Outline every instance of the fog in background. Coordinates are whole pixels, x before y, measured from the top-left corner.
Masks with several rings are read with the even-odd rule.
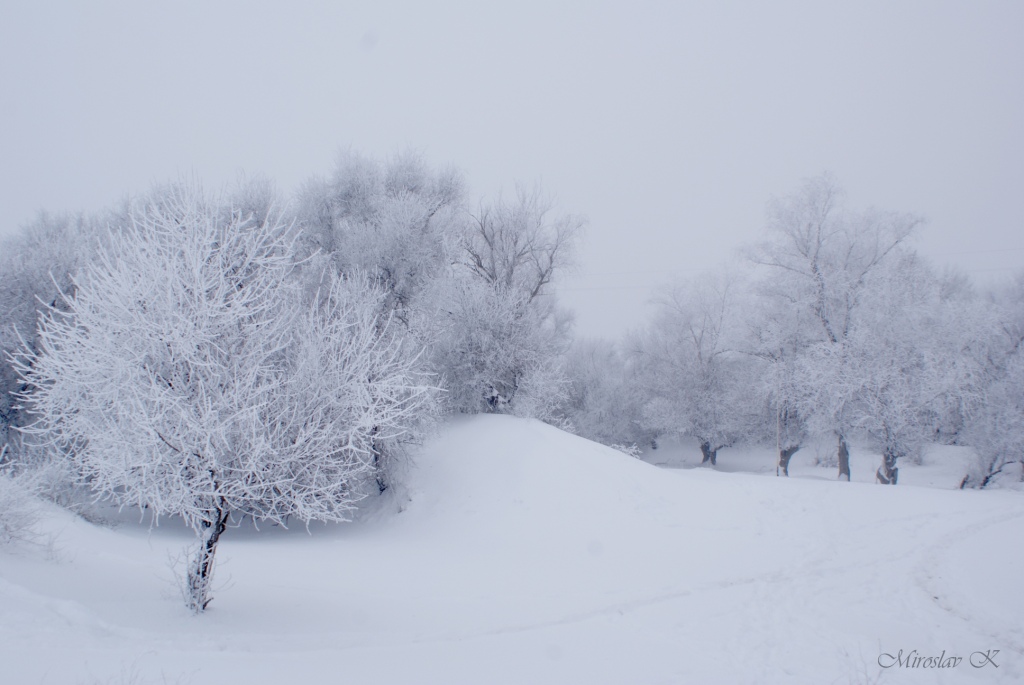
[[[829,169],[846,189],[850,204],[918,212],[929,220],[915,244],[936,263],[956,265],[983,282],[1001,278],[1024,266],[1024,2],[921,2],[453,3],[109,3],[0,3],[0,234],[10,234],[40,211],[95,210],[157,183],[193,174],[213,188],[230,183],[242,172],[270,175],[287,194],[311,174],[327,174],[339,149],[349,148],[377,158],[413,147],[433,165],[452,164],[465,171],[473,200],[511,191],[514,182],[539,183],[555,197],[560,211],[586,214],[591,219],[576,273],[559,287],[564,303],[577,311],[579,334],[615,336],[644,320],[653,284],[736,259],[735,248],[758,238],[768,198],[796,191],[802,179]]]

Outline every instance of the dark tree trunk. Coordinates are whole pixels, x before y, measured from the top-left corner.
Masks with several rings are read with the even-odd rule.
[[[718,448],[711,449],[711,443],[705,442],[701,442],[700,448],[703,456],[702,465],[710,463],[710,465],[715,466],[717,462],[717,454]]]
[[[374,426],[371,433],[371,449],[373,453],[373,463],[375,474],[375,478],[378,489],[381,494],[385,492],[389,486],[386,469],[381,457],[383,454],[384,445],[377,437],[379,433],[379,426]]]
[[[898,470],[896,464],[899,456],[891,450],[887,448],[883,454],[883,460],[882,464],[876,472],[876,479],[878,483],[885,484],[897,484]]]
[[[389,488],[386,476],[383,470],[380,466],[379,459],[379,454],[375,453],[374,456],[374,466],[376,473],[375,480],[380,494],[382,494]]]
[[[851,475],[850,471],[849,454],[848,446],[843,435],[839,435],[838,440],[838,452],[839,480],[850,481]]]
[[[193,567],[189,569],[188,588],[188,602],[191,609],[197,613],[204,611],[212,600],[209,595],[214,565],[216,549],[220,537],[226,528],[230,515],[221,499],[213,510],[207,513],[206,518],[202,521],[199,548],[195,555]]]
[[[1017,463],[1016,461],[998,463],[995,461],[989,461],[986,466],[986,471],[982,474],[975,474],[969,473],[965,475],[960,484],[960,489],[964,489],[967,487],[982,489],[986,488],[998,475],[1002,473],[1004,468],[1012,464]],[[1024,480],[1024,470],[1022,470],[1022,480]]]
[[[777,470],[777,475],[789,476],[788,471],[788,467],[792,456],[801,448],[799,445],[780,449]]]

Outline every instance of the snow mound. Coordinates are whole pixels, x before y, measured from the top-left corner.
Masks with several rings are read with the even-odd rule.
[[[884,671],[895,682],[935,682],[932,673],[893,673],[877,664],[883,651],[967,656],[978,650],[999,649],[999,670],[961,666],[943,675],[943,682],[1014,682],[1024,678],[1024,638],[1013,618],[1024,613],[1024,597],[985,580],[1019,578],[1024,570],[1021,548],[1010,541],[1024,512],[1020,493],[948,491],[658,468],[535,421],[502,416],[453,419],[418,452],[403,489],[377,501],[378,514],[356,524],[292,529],[229,528],[222,541],[215,599],[206,615],[191,618],[175,595],[166,561],[188,542],[190,534],[172,523],[153,530],[127,522],[114,530],[93,526],[52,508],[43,522],[58,539],[56,556],[0,550],[0,655],[13,682],[52,683],[97,682],[180,683],[378,682],[391,683],[870,682]]]

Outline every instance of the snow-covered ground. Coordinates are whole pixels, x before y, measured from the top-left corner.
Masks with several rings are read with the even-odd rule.
[[[357,524],[254,531],[248,526],[227,530],[220,546],[216,597],[205,616],[190,616],[177,595],[168,561],[190,541],[190,533],[169,520],[153,530],[125,515],[117,527],[96,526],[53,507],[41,523],[54,542],[50,548],[10,547],[0,550],[0,681],[7,683],[474,683],[1007,683],[1024,681],[1024,552],[1020,543],[1024,498],[1019,491],[955,491],[958,453],[930,453],[921,467],[902,464],[899,487],[832,481],[832,470],[812,466],[813,454],[794,458],[793,478],[724,471],[740,468],[773,472],[768,452],[723,451],[719,470],[656,467],[534,421],[483,415],[451,422],[421,450],[403,491],[377,500]],[[955,668],[880,666],[900,657],[962,657]],[[854,479],[868,480],[876,465],[855,455]],[[685,449],[645,454],[685,466]]]

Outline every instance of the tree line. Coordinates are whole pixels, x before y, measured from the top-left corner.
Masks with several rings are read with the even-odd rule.
[[[998,480],[1019,481],[1024,450],[1024,359],[1024,273],[1006,285],[981,292],[960,272],[936,270],[912,248],[911,240],[922,221],[912,214],[847,208],[840,186],[827,174],[808,180],[797,192],[770,202],[762,241],[744,248],[742,264],[660,288],[652,321],[616,345],[606,341],[576,341],[566,360],[572,384],[566,415],[581,434],[609,444],[644,444],[667,432],[696,438],[706,463],[714,465],[720,449],[742,443],[774,445],[778,453],[778,474],[787,475],[791,457],[813,439],[832,439],[839,479],[850,479],[849,440],[854,439],[882,455],[875,476],[878,483],[896,484],[902,459],[918,460],[926,443],[972,446],[977,458],[960,487],[985,487]]]

